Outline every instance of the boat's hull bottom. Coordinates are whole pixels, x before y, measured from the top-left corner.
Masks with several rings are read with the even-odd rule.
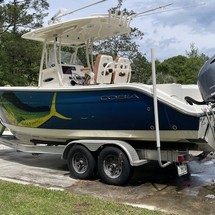
[[[9,124],[5,126],[10,129],[10,130],[14,135],[17,138],[24,144],[34,144],[47,142],[47,143],[55,145],[55,144],[59,144],[63,145],[68,143],[69,141],[79,139],[112,139],[132,141],[134,140],[141,141],[155,142],[156,140],[155,130],[68,130],[52,129],[30,128],[22,128],[24,127],[9,125]],[[160,138],[162,142],[181,142],[185,143],[196,142],[202,147],[201,145],[206,145],[204,140],[198,141],[198,131],[194,130],[160,130]]]

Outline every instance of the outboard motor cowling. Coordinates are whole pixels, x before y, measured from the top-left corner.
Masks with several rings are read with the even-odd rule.
[[[200,70],[197,81],[198,86],[203,99],[206,103],[213,101],[215,101],[215,55],[209,59],[202,67]]]

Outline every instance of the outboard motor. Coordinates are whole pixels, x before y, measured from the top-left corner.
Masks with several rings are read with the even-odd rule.
[[[203,99],[205,103],[211,102],[215,102],[215,55],[212,57],[207,61],[206,62],[200,70],[197,81],[198,86]]]

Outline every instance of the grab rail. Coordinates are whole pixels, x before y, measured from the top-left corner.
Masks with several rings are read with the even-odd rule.
[[[166,163],[162,164],[161,151],[160,146],[161,148],[160,140],[159,123],[158,109],[157,100],[157,94],[156,79],[155,64],[154,49],[151,49],[151,53],[152,67],[152,73],[153,89],[153,93],[154,111],[155,122],[156,136],[156,142],[158,158],[158,162],[160,166],[161,167],[163,168],[171,164],[171,162],[167,161]]]

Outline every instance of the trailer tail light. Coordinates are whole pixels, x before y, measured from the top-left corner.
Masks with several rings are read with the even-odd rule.
[[[189,159],[189,155],[187,154],[180,154],[182,155],[178,155],[178,164],[176,164],[177,168],[178,175],[180,176],[188,174],[188,169],[187,162]]]
[[[178,163],[182,164],[186,162],[186,155],[178,155]]]

